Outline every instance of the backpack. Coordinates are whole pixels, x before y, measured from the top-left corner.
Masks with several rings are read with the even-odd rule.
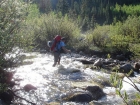
[[[56,46],[60,41],[61,40],[61,36],[60,35],[56,35],[54,39],[52,41],[48,41],[48,46],[50,47],[50,51],[54,51],[54,50]]]

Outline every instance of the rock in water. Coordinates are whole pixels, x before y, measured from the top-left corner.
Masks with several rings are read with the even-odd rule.
[[[38,89],[34,86],[30,84],[28,84],[24,86],[23,89],[28,92],[31,90],[35,90]]]

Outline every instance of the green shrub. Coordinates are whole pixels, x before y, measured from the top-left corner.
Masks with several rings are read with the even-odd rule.
[[[98,26],[98,27],[94,29],[94,31],[89,32],[87,35],[87,39],[91,46],[95,46],[100,48],[103,49],[105,48],[107,44],[110,40],[109,35],[110,30],[110,26]]]
[[[134,52],[134,47],[133,50],[132,50],[131,46],[134,41],[133,42],[134,38],[133,39],[131,35],[124,35],[124,33],[120,33],[123,31],[121,31],[124,24],[120,22],[119,22],[114,25],[107,26],[109,25],[99,26],[97,27],[92,31],[86,34],[86,40],[88,44],[90,47],[91,48],[96,46],[97,47],[101,50],[109,53],[116,52],[124,52],[124,53],[128,51],[130,51]]]
[[[110,48],[112,52],[118,52],[116,51],[124,52],[124,53],[130,50],[129,47],[130,49],[129,42],[131,39],[131,38],[127,36],[117,35],[112,35],[111,37],[110,35],[110,40],[111,38],[109,45],[108,43],[108,48]]]
[[[11,52],[13,48],[14,47],[18,45],[19,39],[20,35],[19,37],[16,33],[19,31],[21,21],[23,21],[25,17],[26,11],[26,6],[28,6],[24,3],[18,0],[1,0],[0,3],[0,66],[4,63],[5,59],[5,57],[4,59],[6,53]]]
[[[26,20],[22,22],[20,31],[18,32],[18,36],[20,36],[19,39],[19,47],[29,51],[33,49],[33,46],[31,45],[34,45],[33,41],[35,40],[34,37],[34,32],[35,34],[34,30],[37,30],[35,29],[39,26],[35,24],[38,24],[34,22],[36,22],[35,20],[37,17],[38,19],[40,15],[39,10],[39,9],[36,4],[29,4],[28,6],[28,10]]]
[[[28,23],[26,23],[26,28],[24,28],[28,30],[23,30],[29,32],[24,35],[26,39],[26,36],[31,37],[33,43],[31,44],[38,48],[43,49],[45,49],[47,45],[47,41],[50,40],[52,40],[56,35],[60,35],[64,37],[67,37],[69,41],[67,44],[70,46],[74,45],[76,37],[79,35],[80,31],[80,30],[75,22],[74,23],[71,19],[70,20],[66,14],[64,17],[59,18],[55,13],[52,12],[48,14],[44,14],[34,19],[31,20],[33,21],[28,21]]]
[[[122,26],[121,25],[119,31],[118,29],[118,34],[120,34],[124,36],[129,36],[133,38],[135,42],[136,41],[140,38],[140,29],[139,31],[140,27],[140,17],[128,17],[126,21],[124,22]]]
[[[128,17],[128,18],[124,23],[118,22],[113,26],[112,27],[110,36],[111,34],[110,38],[111,36],[111,42],[109,46],[116,51],[119,51],[117,50],[124,52],[129,51],[133,52],[137,55],[139,55],[140,51],[139,49],[140,35],[140,17]]]

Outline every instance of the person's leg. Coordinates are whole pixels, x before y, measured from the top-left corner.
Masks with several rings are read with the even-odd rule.
[[[59,55],[58,64],[59,66],[60,64],[61,57]]]
[[[55,67],[57,63],[55,62],[54,61],[53,67]]]
[[[58,60],[58,65],[60,65],[61,55],[61,53],[59,53],[58,57],[59,55]]]
[[[55,67],[57,63],[58,61],[59,63],[59,58],[60,54],[58,52],[54,52],[54,62],[53,67]]]

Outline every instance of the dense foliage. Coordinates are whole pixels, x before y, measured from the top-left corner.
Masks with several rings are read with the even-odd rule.
[[[1,0],[0,3],[0,67],[5,61],[5,54],[10,53],[8,52],[12,52],[13,48],[14,47],[19,44],[19,39],[21,37],[16,34],[19,32],[20,27],[20,23],[24,20],[26,11],[26,4],[25,4],[22,2],[18,0]]]
[[[80,25],[81,25],[83,30],[85,31],[87,30],[95,27],[95,22],[102,25],[105,24],[109,24],[113,22],[114,21],[119,21],[119,20],[123,21],[130,15],[135,15],[139,16],[140,14],[140,5],[139,7],[140,1],[138,0],[122,0],[124,1],[116,0],[79,0],[45,0],[47,1],[41,0],[34,0],[39,6],[40,12],[47,13],[51,11],[52,10],[58,12],[62,12],[63,15],[68,14],[71,18],[76,19],[79,17],[81,18],[78,20]],[[49,8],[49,9],[46,8],[50,7]]]
[[[18,50],[16,48],[21,45],[22,40],[20,40],[22,36],[21,36],[18,34],[21,28],[21,24],[24,20],[26,16],[26,10],[27,4],[19,0],[1,0],[0,3],[0,97],[2,101],[2,96],[5,94],[1,94],[8,91],[10,82],[11,82],[13,74],[4,70],[3,69],[10,66],[10,68],[14,60],[19,54],[20,53],[14,53]],[[5,96],[8,100],[9,99],[12,97]],[[10,105],[10,103],[5,103],[8,105]],[[14,54],[14,56],[12,56],[12,54],[13,52]],[[5,93],[7,94],[9,93]]]
[[[55,36],[56,35],[61,35],[69,40],[67,44],[67,45],[72,46],[74,43],[73,39],[77,38],[80,33],[80,29],[78,28],[77,24],[70,19],[69,19],[67,15],[66,14],[63,18],[61,14],[61,13],[57,15],[52,12],[53,13],[42,15],[40,16],[30,20],[30,19],[25,23],[23,24],[26,26],[22,34],[26,40],[28,44],[28,46],[32,45],[34,48],[41,49],[45,49],[50,50],[47,47],[47,42],[48,40],[52,40]]]

